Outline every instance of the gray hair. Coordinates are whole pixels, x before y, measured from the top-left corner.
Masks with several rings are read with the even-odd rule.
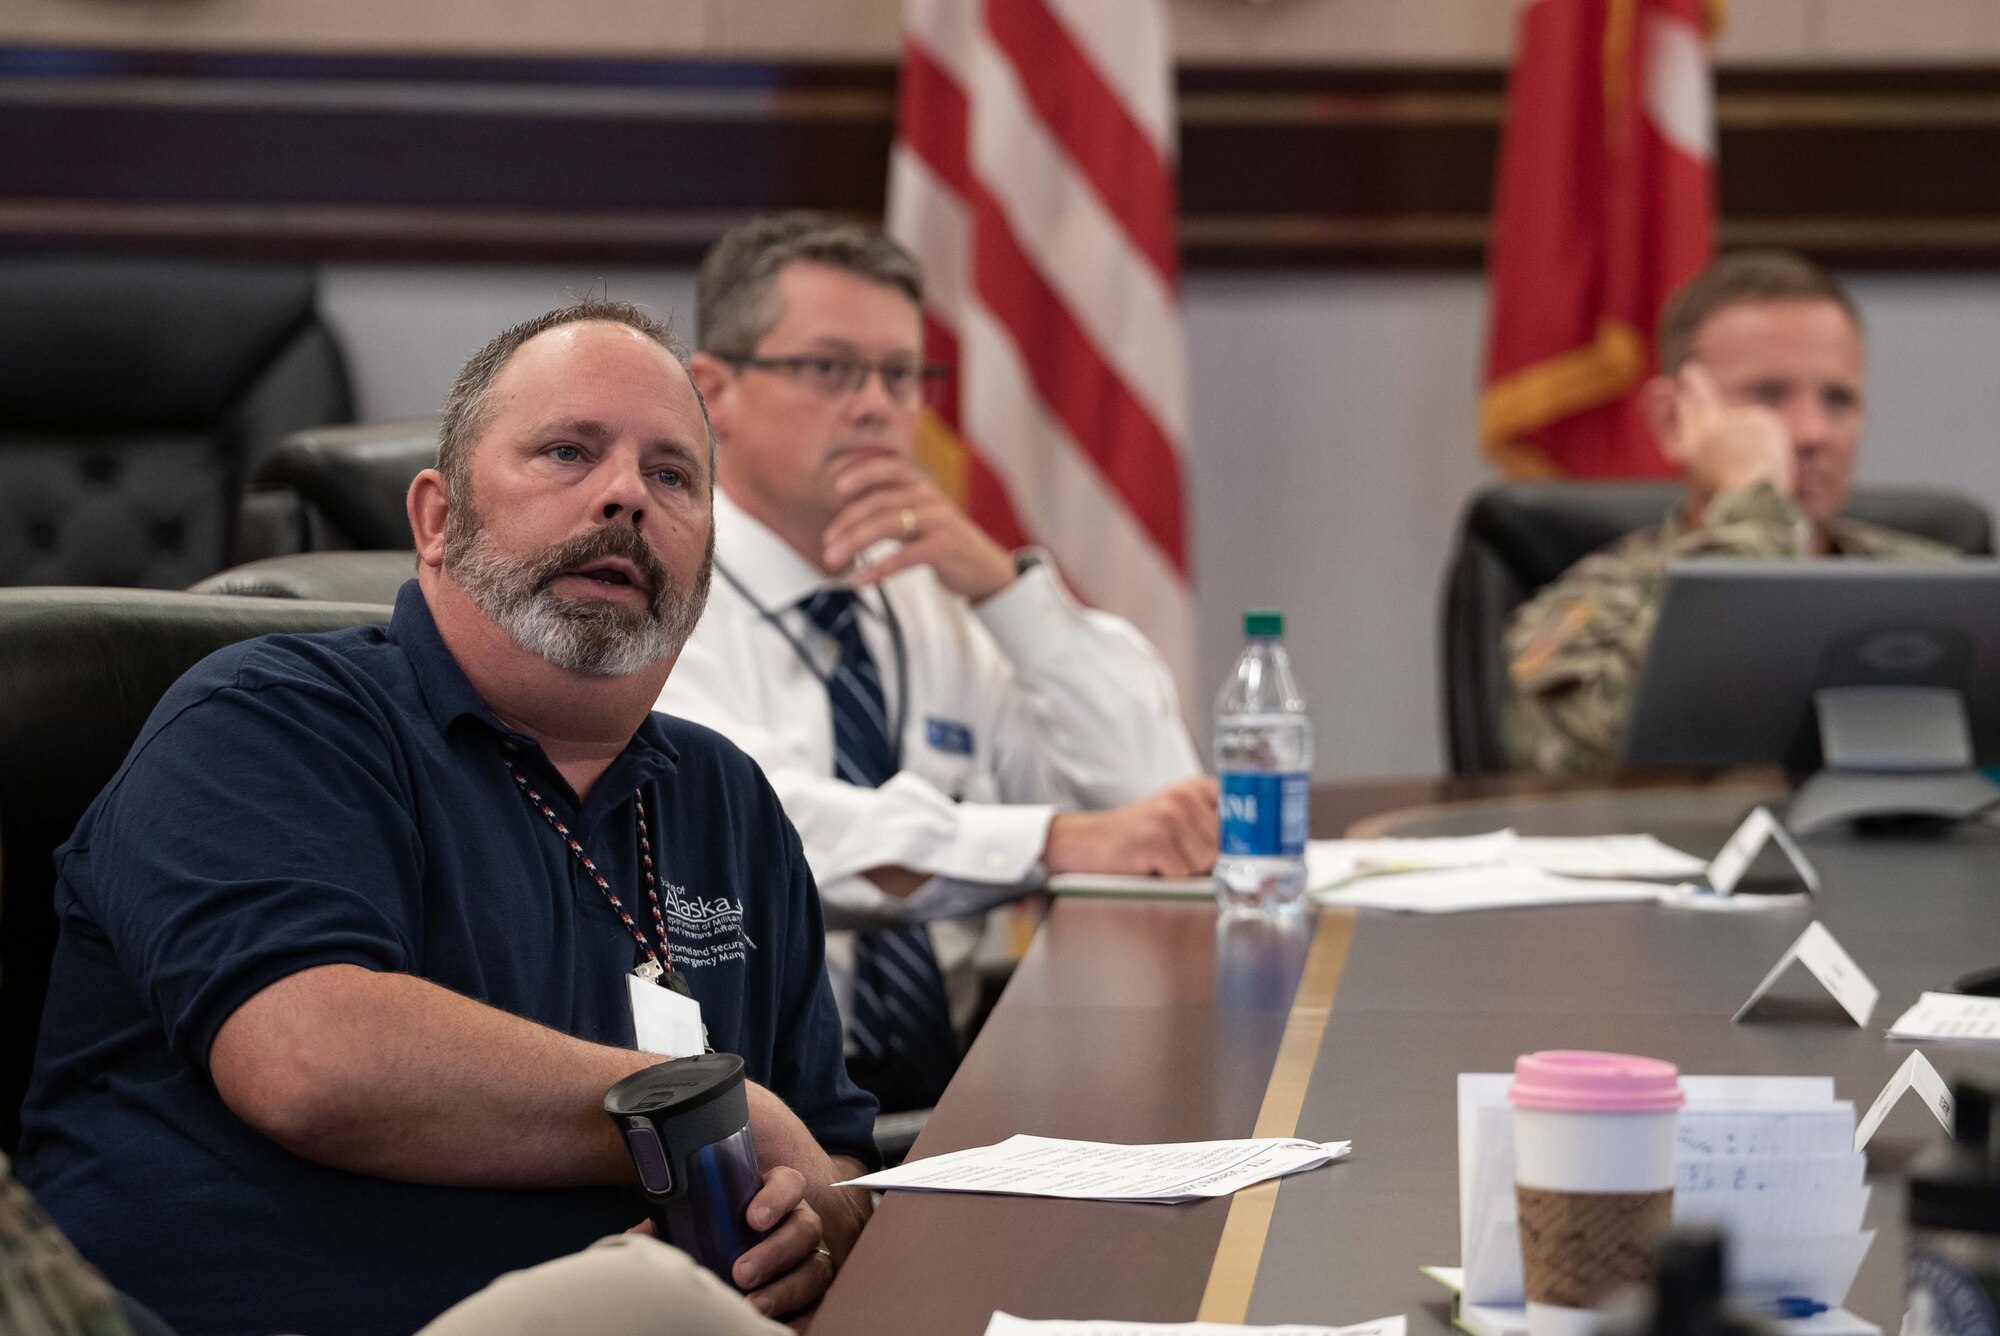
[[[697,282],[697,346],[720,355],[748,355],[780,318],[772,290],[776,275],[788,264],[803,261],[837,267],[899,290],[921,308],[924,276],[916,260],[906,249],[876,229],[826,213],[795,211],[762,216],[729,230],[709,250],[700,267]]]
[[[445,398],[441,414],[438,467],[454,500],[468,500],[471,447],[491,419],[488,395],[492,381],[520,347],[538,335],[566,325],[590,322],[616,323],[634,329],[663,348],[678,361],[684,356],[666,325],[633,304],[600,297],[588,297],[504,329],[470,357],[457,374]],[[696,396],[707,428],[707,409],[697,387]],[[711,427],[708,432],[712,467],[715,441]]]

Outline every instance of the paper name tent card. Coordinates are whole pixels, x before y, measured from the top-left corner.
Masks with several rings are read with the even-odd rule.
[[[1254,1333],[1258,1336],[1407,1336],[1407,1319],[1401,1315],[1343,1327],[1292,1324],[1273,1326],[1250,1326],[1204,1322],[1172,1323],[1168,1324],[1095,1320],[1030,1320],[995,1312],[985,1331],[985,1336],[1229,1336],[1234,1333]]]
[[[1728,1234],[1727,1281],[1730,1297],[1747,1303],[1799,1295],[1839,1310],[1874,1236],[1860,1227],[1871,1191],[1864,1183],[1865,1157],[1854,1149],[1855,1111],[1851,1101],[1838,1100],[1828,1078],[1682,1076],[1686,1102],[1678,1127],[1674,1190],[1674,1221],[1717,1225]],[[1513,1111],[1506,1101],[1509,1073],[1459,1075],[1459,1182],[1463,1304],[1470,1308],[1518,1311],[1525,1301],[1514,1189]]]
[[[1736,830],[1704,871],[1704,880],[1716,894],[1732,896],[1739,888],[1817,893],[1821,887],[1817,871],[1781,823],[1764,807],[1758,806]]]
[[[1915,1090],[1949,1136],[1954,1128],[1955,1100],[1949,1088],[1922,1052],[1911,1053],[1883,1089],[1861,1120],[1854,1137],[1854,1150],[1862,1151],[1902,1096]]]
[[[1767,974],[1731,1019],[1739,1023],[1752,1012],[1794,964],[1802,965],[1827,991],[1856,1024],[1865,1027],[1879,998],[1879,991],[1821,923],[1816,921],[1810,924]]]
[[[1273,1138],[1144,1145],[1129,1145],[1017,1135],[997,1144],[934,1156],[849,1180],[838,1186],[942,1192],[961,1192],[1169,1204],[1225,1196],[1253,1184],[1325,1165],[1349,1155],[1352,1143]]]

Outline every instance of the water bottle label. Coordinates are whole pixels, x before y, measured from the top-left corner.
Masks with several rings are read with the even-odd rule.
[[[1310,778],[1304,773],[1226,772],[1220,777],[1220,850],[1223,856],[1302,857],[1307,835]]]

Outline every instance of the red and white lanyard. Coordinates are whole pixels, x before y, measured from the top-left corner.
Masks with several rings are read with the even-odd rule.
[[[638,838],[644,882],[659,940],[657,950],[571,831],[511,759],[505,762],[518,788],[564,842],[644,952],[647,960],[632,971],[636,976],[690,996],[691,992],[682,976],[672,967],[671,950],[654,868],[642,790],[634,789]]]

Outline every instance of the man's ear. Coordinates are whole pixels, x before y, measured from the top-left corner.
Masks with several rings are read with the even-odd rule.
[[[1639,392],[1638,407],[1663,457],[1678,464],[1683,460],[1678,427],[1677,405],[1680,388],[1677,379],[1664,375],[1654,375],[1643,384]]]
[[[706,352],[696,352],[687,360],[686,367],[687,373],[703,399],[711,426],[719,440],[726,441],[729,435],[727,421],[733,406],[728,392],[734,381],[733,370],[728,364]]]
[[[406,498],[406,508],[420,562],[433,568],[440,568],[444,557],[444,535],[449,511],[452,503],[446,482],[437,468],[427,468],[418,473],[412,482]]]

